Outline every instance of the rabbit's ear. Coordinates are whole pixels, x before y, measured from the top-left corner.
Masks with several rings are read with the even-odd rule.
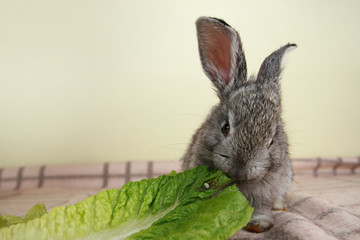
[[[219,96],[221,97],[228,94],[234,87],[236,88],[245,82],[247,78],[247,72],[245,56],[244,55],[240,38],[237,32],[230,26],[222,20],[214,18],[200,17],[196,22],[199,51],[202,65],[206,74],[214,84],[218,90]]]
[[[278,82],[282,69],[283,71],[284,65],[284,59],[286,54],[297,46],[296,44],[291,44],[289,43],[271,54],[265,59],[261,66],[257,77],[257,81],[262,82]]]

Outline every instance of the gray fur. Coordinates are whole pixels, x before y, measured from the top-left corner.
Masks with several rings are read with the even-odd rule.
[[[238,33],[222,20],[212,18],[200,17],[196,23],[198,35],[199,51],[202,65],[205,73],[215,85],[220,101],[212,110],[205,121],[194,135],[186,153],[182,159],[184,169],[188,169],[198,165],[207,165],[221,170],[233,179],[241,191],[255,209],[252,219],[246,228],[250,231],[265,231],[271,228],[273,221],[271,214],[271,208],[284,208],[284,199],[292,180],[292,173],[288,150],[288,143],[281,115],[281,96],[279,83],[282,67],[282,59],[287,50],[297,45],[288,44],[280,48],[265,59],[256,78],[252,76],[247,80],[246,61]],[[230,132],[225,136],[221,129],[228,122],[230,126]],[[226,60],[217,59],[225,56],[231,58],[231,65],[229,69]],[[229,48],[220,45],[223,39]],[[224,54],[218,53],[218,49],[229,52]],[[215,34],[223,34],[223,36],[215,36]],[[230,72],[223,72],[226,68]],[[230,46],[228,40],[232,41]]]

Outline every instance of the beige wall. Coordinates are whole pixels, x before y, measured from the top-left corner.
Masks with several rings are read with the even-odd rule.
[[[238,30],[243,41],[250,73],[256,73],[263,59],[274,50],[289,42],[296,42],[299,47],[289,55],[282,82],[283,92],[284,114],[291,145],[292,157],[341,156],[360,156],[360,60],[359,1],[167,1],[140,1],[136,0],[120,1],[81,0],[73,1],[34,1],[0,0],[0,166],[49,164],[75,162],[146,160],[176,160],[180,158],[193,132],[203,120],[211,107],[217,100],[210,83],[203,73],[199,63],[194,22],[198,16],[205,15],[221,17]]]

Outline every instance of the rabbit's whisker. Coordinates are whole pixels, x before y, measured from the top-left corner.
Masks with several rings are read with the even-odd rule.
[[[221,156],[222,157],[227,158],[231,158],[229,156],[222,153],[213,151],[205,147],[204,145],[200,144],[199,145],[200,147],[205,150],[209,153],[214,153]]]

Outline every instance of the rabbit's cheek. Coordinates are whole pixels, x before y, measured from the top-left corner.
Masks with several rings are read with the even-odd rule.
[[[217,154],[215,154],[213,163],[215,167],[216,168],[220,170],[226,174],[230,175],[230,177],[232,177],[231,170],[232,168],[230,159],[225,157],[220,156]]]

